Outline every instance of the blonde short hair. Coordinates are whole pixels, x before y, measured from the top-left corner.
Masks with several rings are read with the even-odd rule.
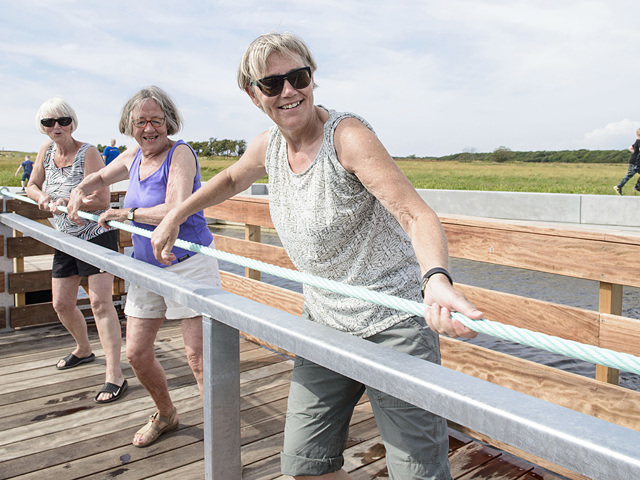
[[[47,134],[41,122],[42,119],[47,118],[72,117],[71,130],[71,134],[77,129],[78,123],[76,113],[72,107],[60,97],[54,97],[47,100],[41,105],[36,114],[35,119],[37,128],[40,133]]]
[[[155,100],[158,105],[165,115],[166,126],[168,135],[173,135],[182,129],[183,120],[174,102],[165,91],[156,86],[147,86],[136,93],[127,101],[123,108],[119,126],[120,133],[133,137],[133,110],[148,100]]]
[[[292,56],[296,54],[300,56],[306,66],[310,66],[313,72],[317,69],[316,63],[307,45],[299,38],[289,33],[271,33],[262,35],[254,40],[245,51],[238,69],[237,80],[239,88],[244,90],[250,86],[252,81],[258,80],[263,77],[267,67],[267,61],[270,55],[274,53],[278,53],[287,54]]]

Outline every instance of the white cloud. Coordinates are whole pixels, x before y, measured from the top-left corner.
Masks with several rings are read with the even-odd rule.
[[[629,119],[624,119],[617,122],[608,123],[604,127],[595,129],[584,135],[585,148],[592,149],[626,149],[630,145],[634,143],[636,136],[635,132],[640,126],[640,121],[633,121]]]
[[[431,0],[370,1],[320,0],[313,2],[285,0],[184,1],[178,6],[171,0],[91,2],[64,0],[53,3],[42,0],[3,1],[4,24],[0,34],[0,104],[5,114],[0,119],[0,147],[34,151],[45,138],[36,133],[32,117],[42,101],[57,94],[66,98],[80,115],[79,139],[100,144],[115,135],[119,144],[130,141],[115,134],[120,109],[128,97],[144,85],[157,84],[173,95],[185,118],[184,140],[204,140],[212,136],[250,140],[269,125],[269,119],[252,105],[235,84],[235,70],[245,47],[259,34],[273,30],[294,32],[306,39],[318,61],[316,101],[334,109],[354,111],[369,120],[393,155],[446,155],[469,147],[488,152],[503,144],[514,150],[544,150],[594,148],[619,148],[632,141],[634,127],[619,136],[594,133],[612,119],[634,119],[636,82],[640,75],[635,59],[640,33],[634,22],[640,13],[638,2],[595,0],[553,2],[549,0]]]

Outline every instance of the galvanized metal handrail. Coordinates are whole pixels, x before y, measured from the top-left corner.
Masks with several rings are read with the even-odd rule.
[[[242,297],[200,283],[67,235],[15,214],[0,214],[0,233],[9,237],[14,229],[111,273],[210,316],[205,321],[205,455],[207,479],[240,479],[239,357],[238,334],[241,330],[317,363],[493,438],[591,478],[602,479],[640,478],[640,432],[585,415],[395,351],[277,310]]]

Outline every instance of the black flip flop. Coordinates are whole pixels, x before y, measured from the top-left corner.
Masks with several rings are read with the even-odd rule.
[[[91,362],[95,360],[95,356],[93,352],[89,357],[80,358],[71,353],[62,359],[66,363],[61,367],[56,366],[57,370],[62,370],[72,368],[82,364]]]
[[[109,403],[118,400],[124,393],[128,387],[128,383],[126,378],[121,386],[107,382],[105,383],[94,399],[95,402],[100,404]],[[109,399],[105,400],[98,400],[98,396],[102,393],[111,393],[112,395]]]

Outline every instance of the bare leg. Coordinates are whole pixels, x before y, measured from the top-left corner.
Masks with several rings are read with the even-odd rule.
[[[124,380],[120,362],[122,341],[122,334],[118,316],[112,301],[112,293],[113,275],[108,273],[100,273],[88,277],[89,287],[89,296],[94,317],[103,349],[105,353],[106,363],[106,370],[105,381],[122,387]],[[98,396],[98,400],[107,400],[112,397],[112,393],[103,393]]]
[[[89,341],[86,322],[82,313],[77,307],[76,303],[80,277],[76,275],[63,278],[52,278],[52,292],[53,306],[61,322],[73,337],[76,342],[76,348],[71,352],[76,356],[83,359],[92,353],[92,348]],[[59,367],[63,366],[64,362],[60,361],[58,364]]]
[[[196,379],[201,397],[203,394],[203,341],[202,316],[192,317],[181,321],[184,342],[188,362]]]
[[[160,416],[171,417],[174,407],[170,397],[165,373],[160,363],[155,357],[154,344],[157,333],[165,318],[143,319],[128,316],[127,321],[126,346],[126,355],[138,379],[153,399]],[[140,443],[142,439],[137,433],[134,437],[134,443]]]

